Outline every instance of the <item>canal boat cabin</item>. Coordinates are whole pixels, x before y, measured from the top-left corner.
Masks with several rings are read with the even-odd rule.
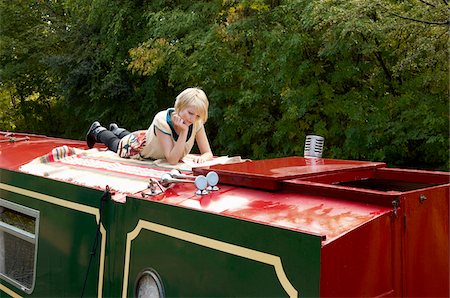
[[[89,150],[84,142],[36,135],[2,132],[0,139],[0,296],[5,297],[325,297],[363,297],[449,297],[449,172],[443,172],[392,168],[381,162],[338,160],[314,157],[291,157],[263,160],[243,160],[237,157],[218,157],[208,164],[193,168],[187,161],[175,166],[159,161],[121,159],[99,145]]]

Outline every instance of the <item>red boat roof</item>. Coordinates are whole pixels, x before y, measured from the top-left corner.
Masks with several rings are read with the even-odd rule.
[[[281,188],[282,181],[297,178],[306,178],[320,175],[352,170],[370,169],[383,167],[387,166],[384,163],[342,160],[319,158],[285,157],[266,160],[260,160],[241,163],[226,164],[213,166],[213,170],[221,176],[221,182],[239,186],[246,186],[260,189],[277,190]],[[204,174],[210,171],[211,167],[193,168],[194,174]]]
[[[204,195],[196,195],[194,185],[190,183],[175,183],[156,196],[142,197],[142,191],[132,193],[122,190],[128,197],[151,200],[223,215],[321,236],[324,244],[376,218],[392,211],[392,207],[351,200],[343,200],[332,196],[311,192],[302,193],[294,189],[279,187],[280,181],[346,169],[366,169],[384,167],[382,163],[322,160],[322,165],[309,163],[313,161],[296,157],[264,161],[257,161],[228,165],[222,165],[204,169],[193,170],[197,176],[214,168],[226,184],[219,183],[220,190]],[[63,146],[84,151],[88,149],[84,141],[70,140],[27,134],[16,133],[12,135],[0,132],[0,168],[30,173],[29,169],[37,165],[35,159],[46,155],[54,149]],[[148,185],[148,177],[169,171],[151,164],[139,163],[126,159],[110,162],[106,159],[96,158],[95,163],[96,170],[82,175],[80,179],[99,182],[99,189],[102,180],[113,183],[118,176],[127,180],[126,186],[131,187],[133,183]],[[68,162],[59,162],[54,164],[61,180],[71,183],[78,184],[74,179],[63,179],[65,173],[79,166],[88,171],[92,165],[81,164],[87,161],[84,155],[79,160],[73,159]],[[41,176],[51,178],[52,170],[45,169]],[[277,187],[263,187],[271,183]],[[122,191],[120,182],[117,191]],[[118,162],[120,168],[116,168]],[[106,153],[100,150],[101,154]]]
[[[0,132],[0,168],[3,168],[11,170],[18,170],[20,166],[25,164],[40,156],[42,156],[48,153],[53,149],[65,145],[83,149],[87,149],[86,142],[62,139],[38,135],[19,133],[13,133]]]

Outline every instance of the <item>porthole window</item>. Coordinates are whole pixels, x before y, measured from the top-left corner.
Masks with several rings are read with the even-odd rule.
[[[35,280],[35,272],[37,245],[37,237],[39,221],[39,211],[4,200],[0,198],[0,277],[14,285],[29,294],[33,291]]]
[[[135,293],[135,297],[140,298],[163,298],[164,294],[163,285],[161,279],[155,270],[151,269],[146,269],[139,273],[136,282]]]

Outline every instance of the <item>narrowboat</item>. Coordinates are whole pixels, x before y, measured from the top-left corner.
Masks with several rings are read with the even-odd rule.
[[[381,162],[342,160],[305,156],[296,156],[263,160],[245,160],[238,157],[217,157],[212,162],[196,167],[186,162],[175,166],[159,161],[121,159],[100,145],[88,150],[85,142],[29,134],[0,132],[0,297],[320,297],[449,297],[449,204],[450,176],[448,172],[392,168]]]

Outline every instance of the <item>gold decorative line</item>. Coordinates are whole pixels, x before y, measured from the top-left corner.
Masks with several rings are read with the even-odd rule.
[[[47,202],[65,207],[71,209],[84,212],[84,213],[88,213],[96,216],[97,223],[99,219],[99,213],[97,208],[88,206],[81,204],[72,202],[58,198],[32,191],[17,187],[1,183],[0,184],[0,188],[4,189],[8,191],[31,197]]]
[[[275,268],[276,274],[283,288],[290,297],[298,297],[298,293],[297,291],[290,282],[285,273],[282,265],[280,257],[251,249],[228,243],[187,232],[158,224],[142,220],[139,221],[135,229],[127,234],[126,252],[125,259],[124,276],[122,297],[126,298],[127,294],[129,271],[131,244],[132,241],[138,236],[142,229],[148,230],[196,244],[234,255],[271,265]]]
[[[102,223],[100,226],[100,230],[102,237],[101,245],[100,262],[99,274],[98,287],[98,294],[97,292],[98,298],[104,297],[103,296],[103,281],[104,271],[105,261],[106,241],[106,230],[103,225]],[[98,219],[97,222],[98,224]]]
[[[3,189],[7,191],[12,192],[29,197],[74,210],[79,211],[93,215],[96,217],[96,222],[98,223],[100,219],[100,214],[97,208],[69,201],[55,197],[32,191],[10,185],[2,183],[0,183],[0,189]],[[98,283],[98,298],[102,297],[103,285],[103,280],[105,261],[106,237],[106,231],[103,225],[101,223],[100,231],[102,235],[100,258],[99,278]],[[0,289],[3,290],[1,286]]]
[[[18,295],[18,294],[11,290],[7,287],[2,284],[0,284],[0,290],[1,290],[7,294],[14,298],[22,298],[22,296]]]

